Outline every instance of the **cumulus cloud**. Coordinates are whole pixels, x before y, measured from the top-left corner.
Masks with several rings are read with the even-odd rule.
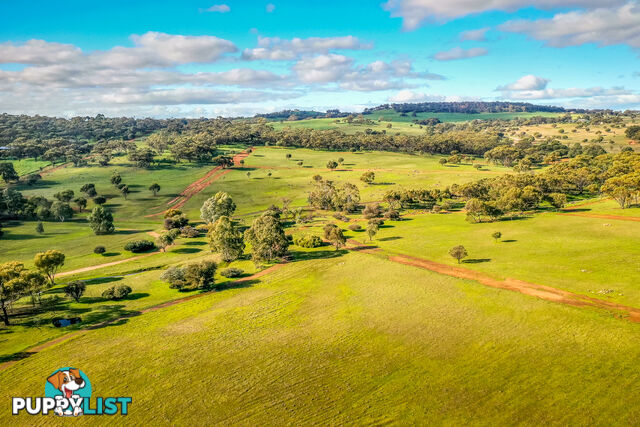
[[[259,37],[257,47],[252,49],[245,49],[242,54],[242,58],[246,60],[293,60],[303,55],[316,54],[320,53],[325,54],[335,50],[357,50],[370,49],[374,46],[370,43],[361,42],[357,37],[351,36],[322,38],[318,37],[314,37],[303,39],[299,38],[289,39],[282,39],[275,37]]]
[[[550,80],[533,75],[527,75],[522,77],[515,82],[502,86],[498,87],[497,90],[504,91],[513,91],[536,90],[541,90],[545,89]]]
[[[91,58],[103,66],[114,66],[130,68],[155,67],[163,67],[181,64],[196,63],[213,63],[225,54],[236,52],[238,48],[231,41],[212,36],[195,36],[173,35],[156,32],[148,32],[142,35],[134,35],[130,37],[135,47],[125,47],[117,46],[107,51],[90,54]]]
[[[388,101],[394,103],[408,103],[431,102],[440,102],[445,101],[446,97],[441,95],[436,95],[428,94],[420,92],[416,92],[409,90],[405,89],[400,91],[396,94],[388,98]]]
[[[204,10],[206,12],[223,13],[227,13],[231,10],[229,6],[225,4],[218,4],[210,7]]]
[[[272,13],[276,8],[276,6],[274,4],[270,3],[268,4],[267,4],[265,8],[267,13]]]
[[[210,89],[174,88],[172,89],[149,91],[140,91],[122,90],[117,92],[105,93],[99,98],[104,102],[108,104],[162,105],[194,105],[225,104],[243,102],[258,102],[267,100],[282,99],[290,99],[301,95],[293,93],[275,93],[260,91],[229,91]]]
[[[486,41],[486,33],[490,28],[481,28],[483,29],[471,30],[462,32],[459,37],[460,41]]]
[[[340,89],[359,91],[375,91],[406,88],[415,86],[405,79],[428,80],[441,80],[445,78],[441,75],[425,72],[417,72],[413,71],[411,62],[407,60],[398,60],[390,62],[377,61],[364,65],[355,65],[352,58],[336,54],[328,54],[302,58],[292,67],[297,77],[301,82],[318,84],[329,83],[336,83]]]
[[[460,47],[456,47],[447,51],[443,51],[436,53],[431,57],[439,61],[447,61],[463,59],[487,55],[488,50],[484,48],[476,48],[464,49]]]
[[[554,47],[560,47],[573,46],[591,43],[601,46],[620,44],[625,44],[635,48],[640,48],[640,4],[631,2],[616,8],[602,8],[586,11],[575,11],[557,14],[550,19],[528,20],[516,20],[507,22],[498,28],[504,31],[519,33],[523,33],[535,39],[543,41],[548,45]]]
[[[606,97],[614,97],[635,96],[632,92],[622,87],[602,88],[604,87],[576,88],[548,88],[550,80],[532,75],[527,75],[512,83],[498,87],[496,90],[501,92],[501,97],[504,99],[526,101],[549,99],[601,98]]]
[[[602,7],[602,0],[537,0],[534,4],[529,0],[450,0],[446,1],[438,0],[389,0],[382,6],[390,12],[392,17],[399,17],[403,19],[403,29],[408,30],[413,30],[425,23],[431,21],[446,21],[465,16],[495,10],[511,12],[524,8],[534,6],[541,9],[582,8],[590,9]],[[608,0],[608,6],[614,6],[624,4],[627,0]]]
[[[10,42],[0,43],[0,63],[14,63],[36,65],[53,64],[77,60],[82,54],[81,50],[75,46],[68,44],[52,43],[41,40],[32,39],[22,44],[15,44]]]
[[[301,81],[307,83],[321,83],[332,82],[340,79],[350,70],[353,60],[343,55],[333,54],[329,54],[306,58],[299,61],[294,65],[293,69]]]

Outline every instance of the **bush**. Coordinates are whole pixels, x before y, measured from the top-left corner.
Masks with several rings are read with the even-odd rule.
[[[149,240],[137,240],[133,241],[127,243],[124,248],[127,252],[128,251],[135,253],[145,252],[151,250],[155,248],[155,243]]]
[[[236,268],[229,268],[222,270],[220,274],[224,277],[229,278],[233,278],[241,276],[244,272],[242,269]]]
[[[348,229],[352,231],[360,231],[362,229],[361,225],[355,223],[348,225]]]
[[[127,297],[132,291],[132,288],[126,285],[121,284],[117,285],[111,287],[107,289],[102,293],[102,297],[106,299],[113,300],[120,300]]]
[[[171,288],[181,289],[179,290],[209,289],[213,288],[215,272],[217,267],[215,263],[211,261],[204,261],[190,264],[184,267],[170,267],[159,277],[163,280],[169,283]]]
[[[293,241],[295,245],[305,248],[313,248],[322,246],[323,242],[321,238],[315,235],[303,235],[299,236],[294,236]]]
[[[185,226],[180,229],[180,233],[181,237],[190,238],[194,238],[199,237],[200,233],[201,232],[197,229],[193,227],[189,226]]]
[[[385,212],[384,217],[386,219],[396,221],[400,219],[400,215],[399,212],[393,209],[390,209]]]
[[[175,229],[179,229],[188,225],[188,220],[186,216],[182,215],[177,215],[172,217],[164,219],[164,228],[168,230]]]
[[[95,253],[93,254],[98,254],[100,255],[105,253],[106,252],[106,248],[103,246],[96,246],[93,251]]]
[[[65,295],[74,299],[77,303],[79,300],[82,296],[86,290],[86,286],[84,282],[76,280],[71,282],[65,286],[64,291]]]

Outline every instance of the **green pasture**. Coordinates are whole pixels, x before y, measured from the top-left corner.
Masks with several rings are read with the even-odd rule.
[[[457,262],[448,253],[449,249],[457,245],[464,245],[469,254],[462,266],[487,273],[497,278],[511,278],[559,288],[636,307],[640,306],[640,287],[638,280],[640,269],[634,260],[640,258],[640,247],[636,243],[640,237],[640,222],[634,222],[563,215],[549,212],[528,217],[489,223],[471,224],[465,221],[464,213],[436,214],[426,214],[408,217],[403,221],[388,222],[380,229],[373,243],[388,252],[406,254],[453,265]],[[350,234],[362,242],[368,241],[364,232]],[[491,236],[494,231],[502,232],[502,237],[497,244]]]
[[[319,250],[316,259],[292,263],[246,287],[229,289],[97,329],[46,349],[0,372],[0,379],[11,387],[3,387],[0,398],[7,403],[12,396],[42,396],[47,375],[62,366],[77,366],[90,377],[94,396],[131,396],[130,415],[108,417],[112,425],[151,424],[155,425],[214,424],[270,425],[275,423],[300,425],[323,424],[470,424],[575,425],[620,423],[633,425],[640,416],[637,405],[630,404],[640,397],[637,368],[638,327],[598,311],[561,305],[506,291],[498,290],[382,260],[372,255]],[[8,403],[1,414],[15,425],[52,424],[60,422],[53,414],[44,419],[26,415],[11,417]],[[102,423],[102,419],[86,416],[72,420],[82,425]]]
[[[267,147],[258,147],[245,161],[243,168],[235,169],[211,185],[185,205],[185,211],[192,217],[197,217],[198,211],[205,199],[222,190],[229,192],[238,207],[236,214],[244,215],[266,209],[273,204],[281,205],[283,198],[292,199],[292,206],[305,206],[314,175],[319,174],[325,179],[340,183],[351,182],[359,187],[363,201],[379,201],[389,189],[400,187],[409,188],[437,187],[443,188],[454,183],[462,183],[485,177],[497,176],[509,171],[509,168],[486,164],[481,158],[475,161],[483,165],[482,170],[476,170],[471,163],[458,165],[439,165],[440,156],[426,156],[381,152],[331,152],[302,149]],[[368,185],[359,180],[361,176],[367,170],[375,171],[376,177],[374,184]],[[333,171],[326,168],[327,161],[344,158],[343,164]],[[304,162],[302,166],[296,165],[300,161]],[[291,154],[291,158],[287,159],[286,154]]]
[[[413,122],[413,120],[418,120],[432,118],[437,118],[443,122],[461,122],[475,120],[510,120],[516,118],[529,118],[538,116],[547,117],[556,117],[561,115],[561,113],[545,112],[515,112],[483,113],[472,114],[462,113],[440,113],[420,112],[413,116],[413,113],[406,113],[405,115],[392,109],[375,111],[370,114],[363,115],[364,117],[373,120],[379,120],[381,117],[383,121],[404,122]]]

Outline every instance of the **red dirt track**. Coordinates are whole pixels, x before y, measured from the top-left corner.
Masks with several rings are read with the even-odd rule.
[[[168,209],[179,209],[183,206],[194,196],[202,191],[214,182],[230,172],[231,172],[231,169],[223,169],[220,165],[211,170],[201,178],[195,181],[182,191],[178,196],[167,203]],[[236,167],[241,165],[241,161],[251,154],[245,150],[233,157],[234,166]],[[164,211],[144,216],[146,217],[155,217],[163,214],[167,211],[165,209]],[[254,150],[253,146],[251,149]]]

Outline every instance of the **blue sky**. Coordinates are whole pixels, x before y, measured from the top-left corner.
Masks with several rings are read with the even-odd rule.
[[[539,0],[535,2],[520,0],[484,0],[296,1],[115,1],[92,3],[76,1],[0,2],[0,104],[3,112],[58,115],[78,115],[193,116],[241,115],[287,108],[356,110],[388,102],[418,102],[434,100],[508,100],[589,108],[640,109],[640,6],[636,0],[610,0],[603,6],[601,0]]]

